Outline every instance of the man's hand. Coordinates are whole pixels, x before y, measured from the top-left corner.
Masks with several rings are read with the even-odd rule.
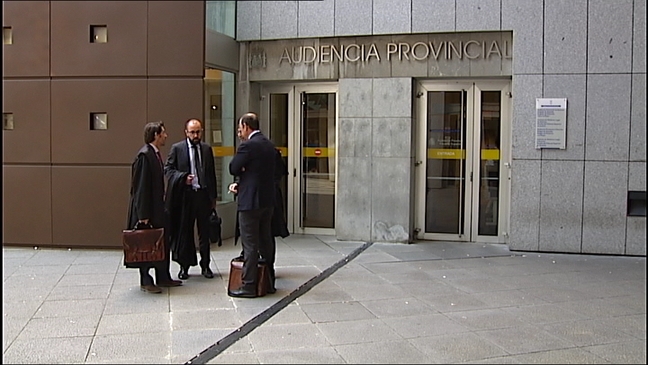
[[[228,190],[229,193],[234,193],[234,194],[238,193],[238,185],[237,183],[233,183],[229,185]]]

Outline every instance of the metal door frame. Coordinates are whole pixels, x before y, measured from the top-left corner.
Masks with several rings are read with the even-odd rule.
[[[299,234],[312,234],[335,235],[335,228],[317,228],[301,226],[301,180],[302,166],[301,139],[303,126],[301,112],[301,92],[312,93],[334,93],[336,102],[335,128],[336,138],[335,146],[337,151],[339,106],[338,83],[294,83],[292,84],[265,84],[261,86],[261,119],[269,122],[270,94],[288,94],[288,100],[288,167],[289,173],[288,177],[287,206],[287,223],[289,232]],[[334,216],[337,216],[338,158],[336,153],[335,162],[336,166],[335,179],[335,185]]]
[[[417,85],[418,101],[416,111],[418,139],[416,149],[416,205],[415,207],[416,239],[496,243],[506,243],[508,240],[510,201],[511,147],[511,80],[463,80],[419,81]],[[468,91],[464,105],[466,117],[465,178],[463,209],[463,234],[425,233],[427,145],[427,95],[428,91]],[[501,91],[500,132],[500,157],[498,211],[498,231],[496,236],[478,235],[479,196],[480,148],[480,141],[477,137],[481,136],[481,91]]]

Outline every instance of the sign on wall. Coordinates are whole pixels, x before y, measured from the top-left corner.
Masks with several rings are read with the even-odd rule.
[[[469,32],[338,37],[286,39],[243,42],[248,57],[241,58],[241,70],[247,70],[248,81],[321,80],[337,80],[345,78],[431,77],[496,77],[512,75],[513,46],[512,31],[500,32]]]
[[[566,128],[567,102],[567,98],[536,98],[536,130],[535,149],[566,149]]]

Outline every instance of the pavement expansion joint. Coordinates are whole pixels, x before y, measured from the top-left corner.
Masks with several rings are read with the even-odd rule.
[[[220,354],[237,341],[250,333],[302,295],[327,278],[339,269],[347,264],[372,245],[372,242],[367,242],[348,255],[323,271],[259,314],[214,344],[210,346],[186,362],[184,364],[205,364],[212,359]]]

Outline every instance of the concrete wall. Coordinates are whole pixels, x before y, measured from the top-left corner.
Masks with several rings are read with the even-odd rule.
[[[570,0],[325,0],[318,2],[285,1],[281,2],[246,1],[238,3],[237,41],[251,41],[368,36],[393,37],[405,34],[494,31],[512,31],[514,44],[512,74],[513,112],[512,139],[512,181],[509,247],[518,250],[645,255],[646,217],[627,217],[627,191],[632,190],[646,191],[646,15],[646,2],[642,0]],[[340,92],[340,127],[351,133],[353,142],[345,152],[345,140],[340,140],[340,184],[355,178],[375,185],[369,178],[390,174],[381,168],[385,158],[397,160],[396,171],[409,163],[413,154],[402,156],[397,151],[389,158],[372,149],[368,136],[358,131],[400,122],[379,113],[375,102],[370,110],[364,105],[360,111],[345,111],[344,102],[375,101],[386,79],[365,69],[366,75],[339,72]],[[391,190],[390,185],[379,187],[395,195],[387,199],[373,195],[372,190],[338,198],[337,232],[340,238],[356,239],[377,238],[374,226],[380,220],[378,211],[387,203],[400,207],[411,195]],[[565,150],[535,150],[535,98],[568,98],[567,146]],[[435,77],[412,74],[389,75],[402,86],[410,82],[409,77]],[[398,224],[406,226],[410,218],[400,214],[386,226]],[[372,158],[370,167],[358,162],[363,156]],[[396,100],[408,104],[410,96],[399,95]],[[394,118],[412,118],[411,110]],[[406,168],[399,174],[411,177]],[[353,199],[354,205],[343,203],[346,199]],[[408,140],[403,134],[398,141]],[[307,73],[303,79],[313,78]]]
[[[165,122],[170,137],[161,153],[165,156],[172,141],[183,139],[184,121],[190,116],[202,116],[205,26],[204,1],[135,1],[131,2],[73,1],[3,1],[3,26],[12,28],[14,43],[3,47],[3,113],[13,113],[15,128],[3,131],[3,244],[22,244],[27,245],[121,247],[121,230],[125,228],[129,198],[130,166],[138,149],[143,145],[143,128],[147,121],[160,120]],[[106,25],[108,32],[108,43],[90,43],[90,25]],[[89,115],[94,112],[108,113],[108,130],[91,130]]]
[[[339,169],[337,185],[344,188],[338,190],[337,202],[336,233],[338,239],[351,240],[407,242],[411,239],[410,235],[413,217],[411,213],[409,185],[413,178],[413,157],[411,150],[414,128],[411,106],[413,89],[411,78],[389,78],[355,79],[346,78],[340,80],[339,89],[338,163]]]

